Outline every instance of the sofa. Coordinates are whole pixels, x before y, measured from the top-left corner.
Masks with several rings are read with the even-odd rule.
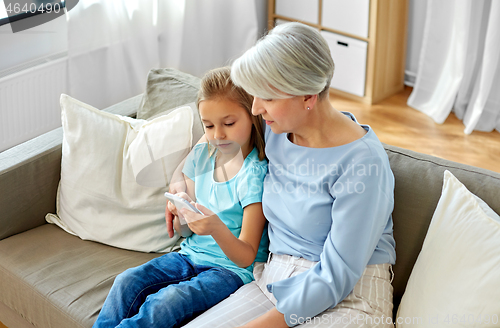
[[[132,251],[82,239],[67,233],[57,226],[46,222],[46,213],[56,213],[56,198],[61,168],[62,129],[59,128],[0,153],[0,321],[10,328],[39,327],[91,327],[96,319],[116,275],[128,268],[139,265],[162,254]],[[473,193],[482,199],[496,212],[500,213],[500,174],[384,144],[395,178],[394,235],[396,242],[397,263],[394,267],[394,316],[398,308],[409,278],[420,251],[436,206],[440,198],[444,171],[449,170]],[[199,79],[172,69],[156,70],[162,74],[150,75],[145,94],[136,96],[105,109],[108,112],[132,117],[148,103],[154,102],[153,91],[171,93],[162,102],[163,109],[167,110],[195,99]],[[158,83],[164,83],[164,87],[158,88]],[[153,105],[149,110],[157,111]]]

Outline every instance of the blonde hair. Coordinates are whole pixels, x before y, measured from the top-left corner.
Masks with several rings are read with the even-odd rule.
[[[328,94],[330,82],[334,71],[334,63],[327,42],[316,29],[298,22],[291,22],[278,25],[233,63],[231,77],[236,85],[240,86],[254,96],[265,99],[280,99],[298,96],[319,94],[320,99]]]
[[[197,103],[198,109],[200,102],[208,100],[228,99],[238,104],[248,112],[252,121],[252,128],[250,142],[258,149],[258,156],[260,160],[265,159],[265,151],[264,132],[261,115],[255,116],[252,113],[253,96],[248,93],[242,88],[234,84],[231,78],[231,67],[223,67],[208,71],[201,80],[201,87],[198,93]]]

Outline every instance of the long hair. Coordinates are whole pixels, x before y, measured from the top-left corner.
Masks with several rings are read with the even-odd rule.
[[[248,112],[252,121],[252,128],[250,142],[258,149],[258,156],[261,161],[265,158],[265,148],[263,124],[261,115],[255,116],[251,113],[253,101],[253,97],[242,88],[234,84],[231,78],[231,71],[230,67],[223,67],[208,71],[201,80],[201,87],[198,93],[197,104],[198,108],[201,101],[223,99],[228,99],[238,104]]]

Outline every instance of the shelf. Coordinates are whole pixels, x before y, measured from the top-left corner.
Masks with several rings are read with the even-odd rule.
[[[318,12],[305,14],[298,11],[298,16],[309,17],[317,17],[318,24],[298,19],[290,16],[280,15],[275,13],[276,2],[289,0],[269,0],[268,17],[269,29],[273,28],[276,20],[289,21],[298,21],[322,31],[333,33],[355,40],[367,42],[366,57],[366,65],[364,95],[362,96],[331,88],[331,93],[336,94],[365,103],[373,104],[404,89],[404,73],[405,67],[408,0],[313,0],[318,2],[310,7]],[[332,11],[333,5],[340,5],[342,1],[346,2],[346,7],[351,14],[356,12],[356,5],[360,5],[360,17],[365,17],[367,8],[369,5],[368,22],[361,22],[361,25],[368,25],[367,37],[339,29],[322,25],[322,17],[325,17],[323,11],[324,5]],[[301,10],[303,10],[303,3],[294,2],[288,2]],[[346,26],[346,30],[356,30],[352,25]],[[334,59],[337,68],[342,64]],[[364,27],[357,30],[362,35]],[[349,74],[343,74],[345,78],[349,78]],[[287,12],[294,13],[288,7]],[[353,81],[346,81],[347,85]],[[339,60],[347,60],[339,58]],[[331,25],[336,25],[330,22]]]

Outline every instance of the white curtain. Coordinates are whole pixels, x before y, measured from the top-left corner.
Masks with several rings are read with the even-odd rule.
[[[258,37],[257,0],[236,1],[232,0],[212,0],[208,1],[190,0],[80,0],[77,6],[68,12],[68,55],[69,59],[68,76],[70,95],[98,108],[103,108],[143,92],[146,84],[146,76],[151,68],[164,67],[173,67],[200,77],[209,69],[229,64],[255,43]]]
[[[428,0],[427,11],[423,42],[419,63],[419,68],[414,89],[408,100],[408,105],[425,113],[431,117],[438,123],[443,123],[453,109],[458,118],[462,120],[465,126],[464,132],[469,135],[473,130],[486,131],[500,130],[500,0]]]
[[[68,14],[68,76],[69,92],[71,96],[98,108],[103,108],[143,92],[147,74],[150,68],[159,66],[158,37],[158,31],[156,26],[157,6],[156,1],[146,0],[81,0]]]
[[[160,19],[159,24],[161,29],[160,40],[160,64],[164,67],[174,67],[182,71],[201,77],[208,69],[228,65],[257,42],[258,35],[257,0],[236,1],[232,0],[212,0],[208,1],[190,0],[160,0],[159,5]]]

